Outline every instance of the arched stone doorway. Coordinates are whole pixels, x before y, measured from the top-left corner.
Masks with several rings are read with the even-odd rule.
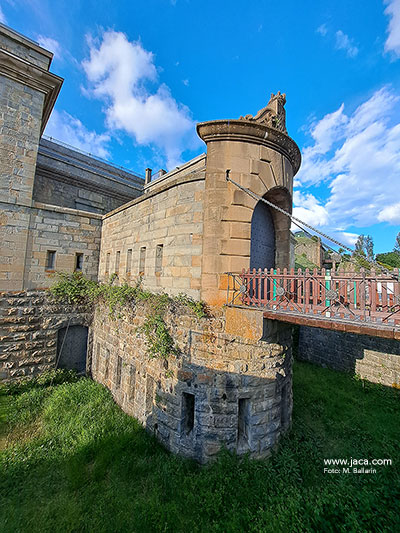
[[[254,210],[251,222],[251,235],[250,258],[250,268],[260,269],[271,268],[275,268],[276,243],[274,222],[270,207],[260,200]]]
[[[291,222],[289,217],[264,203],[260,200],[256,205],[254,209],[251,221],[250,266],[251,269],[289,268],[290,260],[290,228]],[[268,191],[264,196],[264,198],[279,207],[290,213],[292,209],[292,200],[289,191],[282,187],[276,187]]]
[[[57,354],[58,368],[73,369],[80,373],[84,373],[86,370],[87,348],[88,340],[88,327],[80,325],[74,325],[62,328],[58,330],[57,347]]]

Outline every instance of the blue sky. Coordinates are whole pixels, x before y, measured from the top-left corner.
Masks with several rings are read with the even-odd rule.
[[[257,113],[267,103],[271,92],[286,92],[287,131],[303,151],[303,165],[295,180],[294,211],[297,216],[351,245],[359,233],[372,234],[376,252],[391,250],[400,227],[400,0],[271,1],[147,0],[114,1],[0,0],[0,20],[54,52],[52,71],[64,77],[65,81],[46,132],[54,137],[143,174],[145,168],[170,168],[206,150],[195,134],[195,122]]]

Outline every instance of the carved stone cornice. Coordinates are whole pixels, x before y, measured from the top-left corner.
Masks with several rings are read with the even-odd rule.
[[[301,153],[296,143],[286,134],[276,129],[254,121],[242,120],[220,120],[198,123],[197,126],[197,133],[202,140],[207,143],[215,141],[235,141],[248,142],[266,146],[279,152],[289,159],[292,165],[294,174],[299,170],[301,162]]]
[[[3,49],[0,49],[0,74],[6,77],[31,88],[44,93],[44,102],[41,129],[41,135],[46,125],[60,90],[64,79],[23,59],[18,57]]]

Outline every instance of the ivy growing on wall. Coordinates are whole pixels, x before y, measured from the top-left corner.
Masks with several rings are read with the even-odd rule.
[[[146,304],[147,311],[143,325],[137,329],[146,336],[149,357],[156,357],[165,358],[178,352],[165,320],[166,313],[169,309],[179,306],[187,307],[198,319],[208,316],[205,303],[194,300],[187,295],[181,294],[176,297],[172,297],[164,293],[156,293],[143,289],[140,280],[133,287],[125,283],[119,285],[113,284],[117,276],[112,276],[108,283],[100,283],[89,279],[79,272],[75,272],[71,274],[57,273],[58,280],[49,290],[56,300],[72,304],[91,306],[98,302],[102,302],[108,306],[110,316],[115,320],[124,316],[124,310],[129,305],[130,307],[140,302]]]

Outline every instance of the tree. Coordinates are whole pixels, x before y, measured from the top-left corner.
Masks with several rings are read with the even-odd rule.
[[[392,252],[382,253],[376,255],[376,260],[380,263],[393,267],[398,268],[400,267],[400,254],[394,251]]]
[[[396,237],[395,244],[393,251],[398,254],[400,254],[400,232],[399,232]]]
[[[371,236],[367,235],[364,240],[365,245],[365,249],[366,255],[368,260],[372,261],[374,259],[374,255],[373,251],[374,245],[373,240]]]
[[[368,235],[359,235],[359,236],[355,244],[355,249],[353,253],[353,258],[362,266],[366,267],[369,265],[368,261],[373,261],[374,257],[373,249],[374,247],[372,236]]]
[[[356,257],[365,256],[364,247],[365,249],[365,238],[363,234],[359,235],[357,240],[355,244],[355,249],[353,253],[353,256]]]

